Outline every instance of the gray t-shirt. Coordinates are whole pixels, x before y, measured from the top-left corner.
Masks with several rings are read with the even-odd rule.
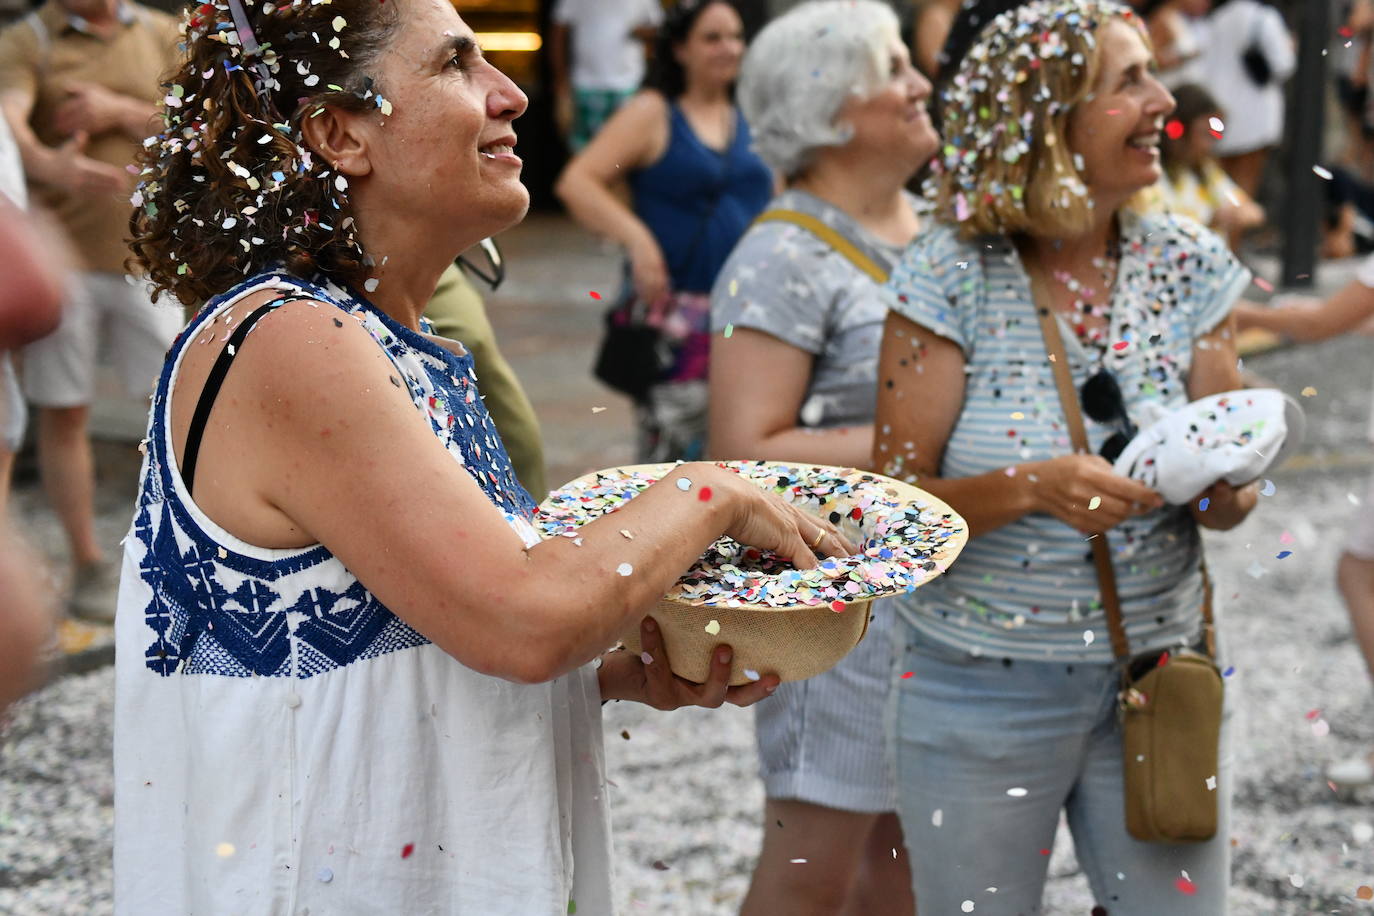
[[[711,294],[711,324],[713,332],[747,328],[765,332],[816,357],[810,383],[799,413],[801,427],[828,428],[871,423],[875,409],[877,362],[887,307],[878,283],[809,230],[790,223],[771,221],[753,225],[739,241],[718,275]],[[894,266],[904,249],[878,240],[842,211],[805,191],[787,190],[772,201],[767,209],[794,210],[820,218],[888,272]],[[909,203],[920,212],[920,199],[908,194]]]

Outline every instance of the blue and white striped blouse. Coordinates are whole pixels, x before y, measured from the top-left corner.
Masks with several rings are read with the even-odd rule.
[[[887,290],[890,308],[961,347],[968,375],[963,409],[947,443],[940,470],[942,478],[968,477],[1071,453],[1072,449],[1034,308],[1027,275],[1014,246],[1003,237],[961,241],[953,227],[937,224],[911,244],[892,276]],[[974,653],[1014,658],[1110,661],[1111,649],[1089,544],[1077,530],[1046,514],[1032,514],[973,539],[946,575],[899,602],[903,618],[926,635]],[[1118,377],[1129,413],[1139,421],[1151,402],[1170,409],[1188,402],[1186,386],[1194,342],[1224,319],[1251,276],[1217,236],[1188,220],[1166,215],[1138,215],[1126,210],[1121,217],[1121,252],[1105,356],[1081,345],[1071,329],[1063,333],[1076,388],[1105,363]],[[1132,651],[1142,652],[1194,641],[1199,632],[1202,593],[1199,533],[1186,508],[1167,507],[1121,524],[1108,534]],[[1097,450],[1115,429],[1086,420],[1090,447]]]

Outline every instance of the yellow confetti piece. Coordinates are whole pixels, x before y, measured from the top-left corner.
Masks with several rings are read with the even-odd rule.
[[[1025,418],[1025,414],[1020,411],[1015,411],[1010,414],[1010,418],[1016,420],[1021,420]]]
[[[719,622],[713,618],[705,627],[705,632],[713,636],[718,635],[721,628]]]
[[[634,539],[634,535],[629,530],[625,529],[620,529],[619,533],[627,539],[632,540]]]
[[[1095,510],[1101,505],[1101,497],[1097,496],[1093,496],[1088,505],[1089,510]]]
[[[1317,395],[1317,389],[1311,386],[1307,386],[1302,389],[1301,394],[1304,397],[1313,397]]]
[[[336,16],[332,21],[331,25],[335,31],[341,31],[347,24],[347,20],[342,16]]]
[[[226,842],[222,842],[217,845],[215,850],[217,855],[222,858],[232,857],[236,851],[234,844]]]
[[[607,408],[603,406],[595,406],[591,408],[592,413],[595,414],[605,411]]]
[[[380,105],[380,110],[384,116],[390,116],[394,110],[391,102],[386,99],[382,99]]]

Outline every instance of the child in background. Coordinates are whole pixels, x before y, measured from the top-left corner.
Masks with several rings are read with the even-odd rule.
[[[1212,152],[1223,130],[1221,106],[1205,88],[1195,84],[1185,84],[1174,90],[1176,108],[1166,123],[1161,149],[1165,173],[1157,186],[1162,206],[1169,211],[1192,219],[1226,237],[1232,249],[1236,249],[1243,232],[1264,224],[1265,212],[1223,170]]]
[[[1282,305],[1267,307],[1241,302],[1233,310],[1239,329],[1260,328],[1281,334],[1295,341],[1307,342],[1323,340],[1358,329],[1364,334],[1374,334],[1374,255],[1363,262],[1354,280],[1326,301],[1308,297],[1286,297]],[[1374,676],[1374,479],[1372,475],[1367,494],[1350,525],[1350,534],[1337,566],[1337,582],[1350,616],[1353,630],[1367,665]],[[1366,755],[1334,763],[1327,770],[1327,779],[1345,788],[1374,784],[1374,750]],[[1371,416],[1370,439],[1374,443],[1374,416]]]

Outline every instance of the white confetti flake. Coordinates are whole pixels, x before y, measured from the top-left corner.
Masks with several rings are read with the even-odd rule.
[[[1367,822],[1360,822],[1352,825],[1351,830],[1352,839],[1359,844],[1367,843],[1374,839],[1374,826]]]
[[[791,864],[806,864],[809,860],[805,858],[794,858],[789,860]]]
[[[1091,511],[1096,510],[1100,506],[1102,501],[1100,496],[1093,496],[1090,500],[1087,508]]]
[[[1095,636],[1093,630],[1084,630],[1083,637],[1085,646],[1091,646],[1095,640]]]
[[[646,651],[640,652],[640,659],[643,664],[647,666],[653,663],[653,657]]]
[[[943,822],[943,809],[936,809],[932,812],[931,821],[932,825],[938,828],[942,826]]]
[[[719,634],[721,629],[719,622],[713,618],[704,627],[705,632],[714,636]]]
[[[366,292],[374,292],[379,286],[379,278],[369,278],[364,283],[364,288]]]
[[[1206,785],[1209,791],[1215,791],[1217,787],[1217,777],[1214,775],[1206,778]]]
[[[758,672],[752,669],[745,668],[743,672],[744,676],[751,682],[760,680],[760,676]]]
[[[1005,791],[1007,795],[1014,798],[1020,798],[1028,796],[1028,790],[1023,787],[1012,787]]]
[[[961,911],[965,913],[970,913],[974,911],[975,907],[974,901],[970,900],[964,900],[961,905]]]
[[[684,477],[677,480],[676,485],[678,489],[684,492],[690,490],[693,482],[689,479]]]
[[[629,577],[633,572],[633,566],[628,563],[621,563],[616,570],[617,574],[623,577]]]

